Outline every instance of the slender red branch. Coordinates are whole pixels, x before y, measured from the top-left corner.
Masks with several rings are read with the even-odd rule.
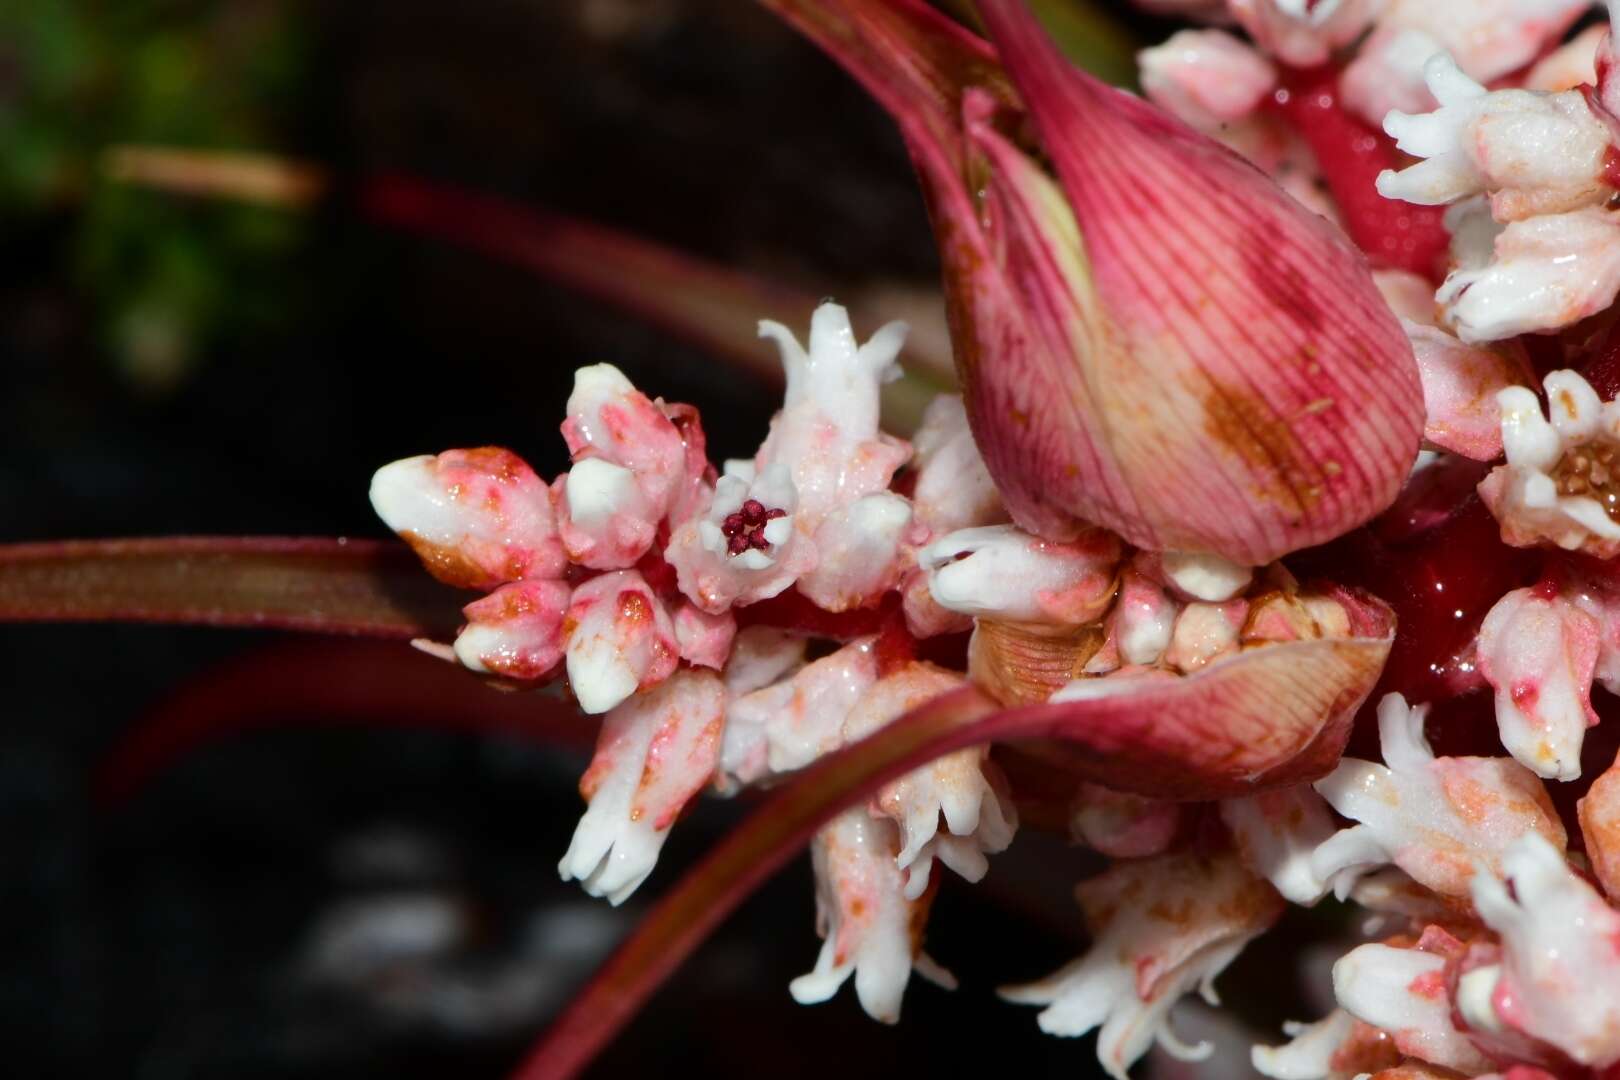
[[[235,657],[190,680],[158,704],[113,746],[96,768],[92,786],[98,803],[111,807],[133,796],[149,781],[180,758],[202,746],[258,729],[291,725],[417,727],[535,739],[586,750],[591,745],[597,725],[584,717],[557,691],[498,692],[460,668],[392,642],[291,640]]]
[[[665,331],[746,363],[757,376],[779,382],[782,372],[773,350],[759,346],[755,320],[770,317],[796,325],[818,304],[815,295],[721,267],[634,236],[574,218],[393,173],[368,179],[359,186],[361,212],[381,223],[439,237],[526,268],[567,287],[608,302]]]
[[[761,379],[779,383],[782,374],[774,352],[757,340],[757,320],[764,316],[796,326],[829,290],[789,285],[737,271],[632,234],[548,210],[398,174],[352,178],[340,184],[319,164],[267,155],[132,144],[108,149],[103,165],[112,179],[202,197],[231,198],[298,210],[340,191],[352,198],[360,213],[381,224],[426,234],[526,268],[559,285],[609,303],[662,330],[734,362]],[[886,404],[900,424],[916,424],[922,406],[935,390],[955,382],[950,346],[926,295],[875,285],[840,297],[872,324],[898,316],[919,325],[907,351],[907,370],[920,378],[886,392]]]
[[[0,545],[0,621],[140,622],[282,629],[408,639],[455,628],[464,598],[430,579],[404,544],[340,538],[184,537]]]
[[[1388,652],[1388,638],[1291,643],[1263,648],[1220,661],[1187,678],[1151,678],[1115,684],[1119,692],[1004,711],[971,685],[931,701],[860,742],[822,759],[787,782],[662,898],[557,1021],[516,1075],[516,1080],[559,1080],[576,1075],[615,1036],[647,998],[738,905],[834,815],[866,798],[884,783],[934,758],[969,745],[1032,738],[1064,740],[1074,751],[1069,762],[1079,776],[1163,797],[1189,799],[1216,798],[1314,778],[1328,772],[1339,759],[1354,711],[1371,687]]]
[[[859,744],[822,759],[775,794],[723,840],[654,907],[563,1014],[514,1076],[514,1080],[560,1080],[577,1075],[632,1017],[649,996],[742,901],[789,860],[823,822],[912,766],[919,755],[930,757],[985,739],[989,727],[979,722],[997,713],[995,704],[969,686],[910,713]],[[1016,729],[1016,724],[997,723],[996,730]],[[1028,715],[1002,713],[998,719]]]

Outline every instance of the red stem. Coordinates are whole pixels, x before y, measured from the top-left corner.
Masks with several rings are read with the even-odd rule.
[[[995,715],[996,706],[975,689],[968,686],[921,707],[858,744],[825,757],[787,784],[736,828],[660,900],[555,1023],[514,1076],[514,1080],[562,1080],[579,1074],[628,1022],[652,993],[741,902],[797,853],[824,821],[915,766],[919,756],[934,757],[961,747],[1021,733],[1021,727],[1050,727],[1030,710]]]
[[[598,727],[556,692],[498,692],[455,666],[391,642],[291,640],[233,658],[189,681],[161,702],[119,740],[97,766],[92,786],[98,803],[112,807],[132,797],[156,775],[198,747],[258,729],[291,725],[417,727],[521,737],[589,749]]]
[[[1060,739],[1071,745],[1076,775],[1161,797],[1188,799],[1217,798],[1316,778],[1337,763],[1353,712],[1371,686],[1387,652],[1388,640],[1346,639],[1276,645],[1215,663],[1192,677],[1138,681],[1126,692],[1004,711],[972,685],[939,697],[855,744],[822,759],[787,781],[660,900],[556,1022],[516,1075],[516,1080],[559,1080],[576,1075],[618,1033],[640,1006],[721,921],[834,815],[868,797],[878,787],[928,761],[966,746],[1028,738]]]
[[[759,346],[754,319],[765,316],[796,323],[818,304],[814,295],[726,269],[630,235],[562,215],[398,174],[385,174],[362,181],[357,201],[363,213],[379,223],[431,235],[529,269],[565,286],[620,307],[644,321],[701,346],[744,361],[758,377],[780,382],[782,373],[774,351]]]
[[[464,598],[431,579],[403,543],[337,538],[225,537],[181,537],[0,545],[0,622],[139,622],[267,628],[405,639],[453,630]]]

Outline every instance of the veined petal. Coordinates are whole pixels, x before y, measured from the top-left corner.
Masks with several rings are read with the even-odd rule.
[[[1381,670],[1392,639],[1392,620],[1381,610],[1383,626],[1369,625],[1354,637],[1328,638],[1264,645],[1221,656],[1185,677],[1150,670],[1077,680],[1055,694],[1043,708],[1050,711],[1053,736],[1071,744],[1075,771],[1111,788],[1154,797],[1181,800],[1223,798],[1315,778],[1333,769],[1348,735],[1351,719]]]
[[[987,0],[981,9],[1056,168],[1061,190],[995,131],[969,97],[969,136],[988,161],[991,243],[1025,319],[1016,325],[978,326],[977,344],[959,355],[976,434],[1015,519],[1040,532],[1066,516],[1104,524],[1139,546],[1157,550],[1212,551],[1251,566],[1339,534],[1389,505],[1416,454],[1423,420],[1417,370],[1403,332],[1377,292],[1363,259],[1333,226],[1304,209],[1237,156],[1135,98],[1107,88],[1064,62],[1017,0]]]

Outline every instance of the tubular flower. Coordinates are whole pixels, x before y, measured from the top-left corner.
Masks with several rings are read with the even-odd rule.
[[[1012,841],[1017,820],[1003,776],[989,760],[987,746],[951,753],[883,787],[872,801],[873,814],[889,819],[899,828],[902,844],[894,862],[906,875],[904,893],[909,900],[920,897],[930,882],[932,862],[937,858],[970,882],[980,880],[989,868],[985,855],[1004,851]],[[913,663],[878,681],[865,692],[843,722],[843,741],[855,742],[929,700],[965,684],[959,675],[925,664]]]
[[[564,656],[563,628],[573,593],[561,580],[510,582],[462,609],[468,622],[454,641],[454,656],[468,669],[524,680],[538,679],[553,669]]]
[[[1206,859],[1182,853],[1119,866],[1077,887],[1076,894],[1095,939],[1089,954],[1041,981],[1002,990],[1002,996],[1017,1003],[1047,1006],[1038,1018],[1043,1031],[1075,1037],[1099,1026],[1098,1057],[1108,1074],[1123,1079],[1128,1068],[1156,1041],[1174,1056],[1196,1061],[1210,1052],[1208,1044],[1189,1046],[1177,1039],[1169,1024],[1169,1012],[1180,998],[1196,989],[1212,1004],[1217,1002],[1212,982],[1252,939],[1269,927],[1282,911],[1282,903],[1268,886],[1249,875],[1234,858]]]
[[[573,469],[558,481],[557,507],[562,538],[572,560],[590,568],[607,569],[621,567],[640,558],[652,545],[658,526],[681,491],[687,457],[682,436],[668,416],[632,386],[628,379],[612,365],[601,364],[578,369],[562,430],[574,460]]]
[[[1312,853],[1332,836],[1335,827],[1324,800],[1307,784],[1235,799],[1221,801],[1220,816],[1230,830],[1241,859],[1250,870],[1270,883],[1288,902],[1310,906],[1325,896],[1332,886],[1331,880],[1318,875],[1312,864]]]
[[[592,579],[574,590],[566,618],[569,625],[566,660],[570,685],[581,708],[588,713],[604,713],[640,690],[652,688],[673,673],[679,661],[674,629],[663,606],[637,571],[620,569]]]
[[[1505,847],[1527,832],[1536,832],[1563,847],[1565,832],[1538,777],[1514,761],[1497,758],[1436,758],[1423,733],[1425,707],[1410,708],[1398,694],[1380,701],[1378,716],[1384,766],[1348,758],[1315,787],[1339,813],[1360,823],[1325,840],[1311,856],[1311,871],[1320,879],[1335,879],[1343,896],[1356,871],[1393,863],[1423,885],[1444,895],[1465,896],[1477,865],[1499,868]]]
[[[1554,371],[1545,378],[1549,415],[1544,418],[1538,397],[1526,387],[1509,388],[1497,395],[1502,412],[1502,438],[1508,462],[1496,468],[1481,486],[1480,494],[1500,523],[1504,542],[1521,547],[1544,542],[1610,559],[1620,551],[1620,472],[1615,471],[1616,454],[1620,452],[1620,405],[1603,402],[1588,382],[1575,371]]]
[[[791,982],[790,993],[802,1005],[829,1000],[853,973],[858,1001],[869,1016],[887,1024],[899,1020],[902,996],[912,970],[950,989],[955,980],[921,951],[921,932],[934,896],[930,890],[913,899],[905,895],[904,876],[895,863],[900,843],[895,825],[857,808],[846,812],[822,829],[812,842],[812,860],[816,881],[817,930],[824,942],[813,970]]]
[[[1597,614],[1608,614],[1612,606],[1591,593],[1569,595],[1542,586],[1512,591],[1496,603],[1481,625],[1477,646],[1480,671],[1495,690],[1495,710],[1503,745],[1518,761],[1542,777],[1570,781],[1580,776],[1580,753],[1586,729],[1599,721],[1589,697],[1601,652],[1613,655],[1615,646],[1605,640]]]
[[[1620,262],[1612,255],[1619,229],[1612,211],[1615,116],[1592,86],[1551,92],[1511,88],[1490,91],[1460,70],[1450,56],[1438,50],[1424,60],[1424,78],[1439,108],[1423,115],[1391,111],[1383,124],[1403,149],[1426,159],[1399,172],[1388,170],[1378,178],[1378,190],[1387,197],[1426,205],[1458,203],[1449,217],[1455,266],[1437,295],[1447,320],[1464,342],[1488,341],[1567,326],[1610,305],[1620,289]],[[1484,218],[1462,200],[1488,194],[1489,218],[1478,227],[1465,225],[1467,217]],[[1555,26],[1564,13],[1559,11],[1549,21]]]
[[[590,804],[559,867],[564,879],[579,879],[592,896],[605,896],[617,905],[629,896],[653,869],[659,850],[682,807],[708,782],[716,763],[724,715],[725,688],[717,674],[683,669],[647,693],[631,697],[606,715],[592,762],[580,782],[580,792]]]
[[[1502,936],[1501,966],[1476,970],[1477,997],[1464,1007],[1464,1016],[1489,1032],[1503,1025],[1545,1042],[1581,1064],[1604,1069],[1620,1059],[1620,915],[1571,869],[1559,851],[1540,836],[1527,834],[1506,852],[1500,876],[1477,874],[1473,886],[1474,905],[1484,922]]]
[[[789,677],[732,697],[729,707],[721,765],[726,779],[738,783],[751,783],[772,775],[801,768],[842,744],[845,717],[879,676],[874,638],[861,639],[792,673]]]
[[[371,501],[379,517],[412,546],[434,577],[454,586],[487,590],[509,581],[554,578],[561,574],[567,562],[546,488],[529,466],[515,455],[499,448],[479,448],[404,459],[378,470],[371,487]]]
[[[1357,947],[1336,963],[1333,970],[1334,993],[1341,1008],[1369,1025],[1392,1033],[1395,1046],[1401,1053],[1469,1076],[1488,1071],[1491,1062],[1452,1022],[1452,1003],[1448,994],[1445,975],[1448,960],[1460,954],[1465,945],[1438,927],[1429,927],[1415,945],[1370,944]]]

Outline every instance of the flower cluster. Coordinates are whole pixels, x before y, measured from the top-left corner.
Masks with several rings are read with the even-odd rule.
[[[1027,719],[1041,739],[951,749],[823,823],[812,844],[820,954],[790,991],[801,1003],[827,1000],[848,980],[871,1017],[895,1021],[911,974],[955,984],[922,944],[942,865],[971,883],[1015,840],[1019,803],[1054,798],[1012,785],[1018,760],[1061,777],[1056,818],[1111,864],[1076,890],[1093,947],[1047,980],[1003,991],[1057,1035],[1098,1031],[1098,1058],[1118,1078],[1155,1043],[1186,1060],[1208,1052],[1175,1036],[1171,1008],[1215,979],[1290,904],[1351,901],[1377,916],[1331,972],[1335,1011],[1252,1056],[1268,1077],[1576,1076],[1620,1061],[1620,827],[1620,763],[1585,783],[1576,810],[1548,788],[1581,782],[1595,684],[1620,693],[1620,465],[1620,332],[1609,309],[1620,287],[1614,50],[1603,26],[1569,35],[1589,5],[1568,0],[1155,0],[1149,7],[1239,29],[1188,28],[1140,56],[1147,104],[1068,68],[1017,0],[979,0],[989,44],[912,0],[827,0],[800,26],[856,73],[901,122],[935,213],[964,393],[937,398],[908,442],[880,428],[879,390],[898,373],[906,327],[888,324],[862,344],[836,303],[815,310],[806,345],[778,323],[760,324],[783,358],[785,401],[752,459],[711,463],[696,409],[648,398],[608,364],[580,369],[562,428],[572,468],[549,484],[505,449],[457,450],[385,466],[371,489],[377,512],[444,582],[481,592],[454,643],[422,646],[496,680],[534,685],[562,675],[581,710],[602,716],[601,738],[579,788],[588,804],[560,872],[618,904],[650,875],[667,832],[694,796],[775,783],[952,695],[972,694]],[[1480,716],[1506,751],[1474,755]],[[1490,526],[1467,545],[1447,546],[1477,516]]]
[[[1426,207],[1444,207],[1442,259],[1413,262],[1366,244],[1377,283],[1410,339],[1423,383],[1425,452],[1407,485],[1405,528],[1426,529],[1466,511],[1444,489],[1469,497],[1468,459],[1492,465],[1477,492],[1501,539],[1452,556],[1510,587],[1454,617],[1474,629],[1452,668],[1447,715],[1493,716],[1506,757],[1436,756],[1425,731],[1429,708],[1390,693],[1377,706],[1383,763],[1347,758],[1312,786],[1222,803],[1221,816],[1246,862],[1291,901],[1311,905],[1330,892],[1373,910],[1382,940],[1351,949],[1332,970],[1337,1010],[1316,1023],[1289,1025],[1290,1044],[1254,1048],[1254,1068],[1278,1079],[1460,1075],[1567,1076],[1620,1063],[1613,953],[1617,862],[1616,770],[1582,780],[1585,736],[1601,715],[1592,684],[1620,691],[1620,585],[1610,563],[1620,552],[1620,406],[1613,403],[1611,308],[1620,290],[1620,234],[1615,223],[1620,95],[1608,25],[1577,26],[1593,5],[1581,0],[1289,4],[1283,0],[1181,7],[1191,17],[1237,22],[1248,39],[1224,29],[1188,29],[1141,55],[1143,89],[1157,104],[1251,160],[1301,201],[1355,233],[1368,213],[1342,190],[1345,174],[1366,175],[1355,154],[1289,122],[1301,106],[1335,118],[1376,158],[1381,128],[1407,158],[1384,153],[1376,190],[1416,223]],[[1470,603],[1444,594],[1446,576],[1432,576],[1422,598],[1436,608]],[[1551,796],[1547,781],[1586,790],[1574,814]]]

